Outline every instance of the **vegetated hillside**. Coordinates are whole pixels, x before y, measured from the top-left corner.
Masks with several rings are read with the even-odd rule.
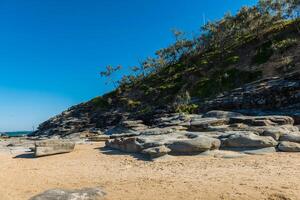
[[[140,67],[136,67],[135,71],[139,71],[138,75],[124,77],[115,90],[109,93],[85,103],[75,106],[42,124],[36,134],[52,135],[58,133],[64,135],[92,128],[105,129],[116,124],[124,118],[139,118],[151,124],[151,116],[160,113],[180,112],[195,113],[210,109],[235,109],[239,108],[264,109],[270,110],[290,104],[288,100],[291,95],[296,95],[293,100],[293,104],[299,103],[299,74],[293,75],[293,89],[283,90],[287,99],[274,101],[275,103],[269,105],[268,100],[263,99],[264,103],[248,103],[244,108],[241,100],[238,107],[228,107],[219,102],[212,107],[215,98],[230,96],[232,90],[254,81],[263,80],[257,84],[264,84],[271,77],[277,76],[280,84],[273,87],[277,88],[286,83],[285,77],[300,70],[300,18],[283,17],[284,12],[280,11],[280,15],[274,11],[270,12],[268,5],[262,5],[263,0],[259,5],[248,8],[244,8],[235,16],[226,16],[220,21],[213,23],[208,23],[204,28],[204,33],[195,39],[190,40],[181,37],[181,33],[175,33],[176,41],[173,45],[157,52],[157,59],[147,59]],[[109,67],[108,72],[103,74],[109,76],[117,68]],[[264,89],[273,88],[272,82],[268,83]],[[255,90],[255,94],[251,98],[255,98],[262,95]],[[272,92],[272,96],[265,96],[265,98],[275,98]],[[258,88],[256,84],[254,88]]]

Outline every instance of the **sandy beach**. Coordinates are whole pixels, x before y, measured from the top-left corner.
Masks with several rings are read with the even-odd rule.
[[[34,158],[29,154],[18,155],[0,152],[0,200],[26,200],[35,195],[49,189],[60,188],[73,189],[87,187],[101,187],[108,193],[105,199],[114,200],[128,199],[132,200],[153,199],[161,200],[166,199],[197,199],[201,200],[224,199],[240,199],[294,200],[300,199],[300,155],[291,153],[277,153],[266,155],[227,159],[208,156],[188,156],[170,157],[151,162],[140,159],[139,157],[108,150],[103,148],[104,143],[95,143],[77,145],[75,151],[71,153],[38,158]]]

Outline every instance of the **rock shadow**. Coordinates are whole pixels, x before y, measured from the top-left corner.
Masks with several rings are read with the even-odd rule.
[[[129,153],[123,152],[119,150],[114,149],[109,147],[102,147],[98,148],[94,148],[100,151],[102,153],[106,155],[110,155],[114,156],[119,155],[129,155],[133,157],[138,160],[147,161],[151,161],[151,159],[146,156],[143,155],[138,153]]]
[[[14,157],[12,158],[17,159],[32,159],[36,158],[34,154],[35,153],[25,153],[23,154],[17,155]]]

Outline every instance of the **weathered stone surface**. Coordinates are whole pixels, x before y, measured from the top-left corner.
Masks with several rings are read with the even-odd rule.
[[[247,113],[247,110],[259,109],[264,110],[272,110],[278,112],[289,114],[294,117],[299,119],[299,107],[300,97],[299,93],[300,85],[300,70],[291,74],[282,75],[281,77],[273,77],[267,78],[244,85],[229,92],[225,93],[212,100],[205,103],[202,106],[204,110],[222,109],[231,110],[245,110],[244,114]]]
[[[253,155],[263,155],[271,153],[275,153],[276,152],[276,148],[274,147],[268,147],[266,148],[257,149],[253,150],[249,150],[243,151],[243,153]]]
[[[280,136],[281,136],[286,133],[287,133],[287,131],[279,127],[271,127],[267,129],[260,135],[263,136],[270,136],[276,140],[279,140]]]
[[[209,118],[204,118],[200,119],[194,120],[190,122],[190,126],[189,129],[195,131],[202,131],[206,130],[210,127],[213,126],[217,126],[224,125],[228,123],[228,119]]]
[[[228,137],[228,138],[223,141],[222,146],[226,147],[245,148],[256,148],[273,147],[277,145],[277,143],[272,137],[266,136],[259,136],[253,133],[249,132],[243,132],[245,133],[240,133],[234,134]]]
[[[36,157],[45,156],[51,155],[64,153],[68,153],[73,151],[75,147],[75,143],[71,141],[63,140],[42,140],[44,141],[39,141],[35,142],[35,155]]]
[[[285,141],[283,141],[279,143],[278,148],[280,151],[287,152],[300,152],[300,144],[298,143],[291,142]]]
[[[175,141],[169,145],[167,147],[171,149],[171,153],[187,154],[198,153],[213,149],[218,149],[220,146],[220,140],[203,136],[199,136],[198,138],[192,139],[181,140]]]
[[[142,146],[141,145],[136,139],[136,137],[132,137],[126,138],[122,137],[124,138],[118,138],[111,140],[105,142],[106,146],[111,148],[119,150],[130,153],[136,153],[141,151],[142,150]]]
[[[105,197],[105,192],[98,188],[83,188],[85,189],[74,190],[54,189],[46,191],[45,192],[34,197],[30,198],[30,200],[98,200],[103,199],[104,195]]]
[[[106,135],[96,135],[88,137],[88,140],[94,142],[106,141],[110,139],[110,136]]]
[[[281,141],[287,141],[291,142],[300,143],[300,133],[297,134],[293,133],[289,133],[291,134],[286,134],[282,135],[279,139]]]
[[[207,118],[216,118],[220,119],[224,118],[239,117],[243,116],[242,114],[235,112],[224,111],[218,110],[214,110],[210,111],[204,114],[202,117]]]
[[[144,149],[142,152],[142,154],[144,154],[148,156],[153,159],[153,158],[157,158],[168,154],[171,150],[165,146],[156,146],[158,147],[147,148],[149,149]]]
[[[273,115],[275,116],[251,116],[235,117],[231,117],[229,123],[233,124],[236,123],[241,123],[246,124],[252,126],[265,126],[284,125],[292,125],[294,122],[293,118],[292,118],[288,116],[277,116]]]

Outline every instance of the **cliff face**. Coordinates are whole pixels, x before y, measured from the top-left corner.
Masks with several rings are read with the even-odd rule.
[[[260,115],[265,113],[274,114],[286,114],[294,117],[296,123],[300,124],[300,36],[299,32],[300,22],[298,21],[282,24],[265,33],[261,37],[252,39],[229,49],[230,53],[226,53],[220,57],[211,57],[213,52],[191,58],[193,65],[185,65],[181,63],[167,67],[138,81],[134,84],[129,84],[121,87],[110,93],[73,107],[41,124],[34,134],[48,136],[57,135],[64,136],[88,130],[94,132],[103,131],[115,126],[121,121],[127,119],[141,119],[148,125],[152,125],[153,117],[164,113],[179,112],[197,113],[215,109],[224,110],[237,110],[245,114]],[[207,62],[211,64],[202,64]]]

